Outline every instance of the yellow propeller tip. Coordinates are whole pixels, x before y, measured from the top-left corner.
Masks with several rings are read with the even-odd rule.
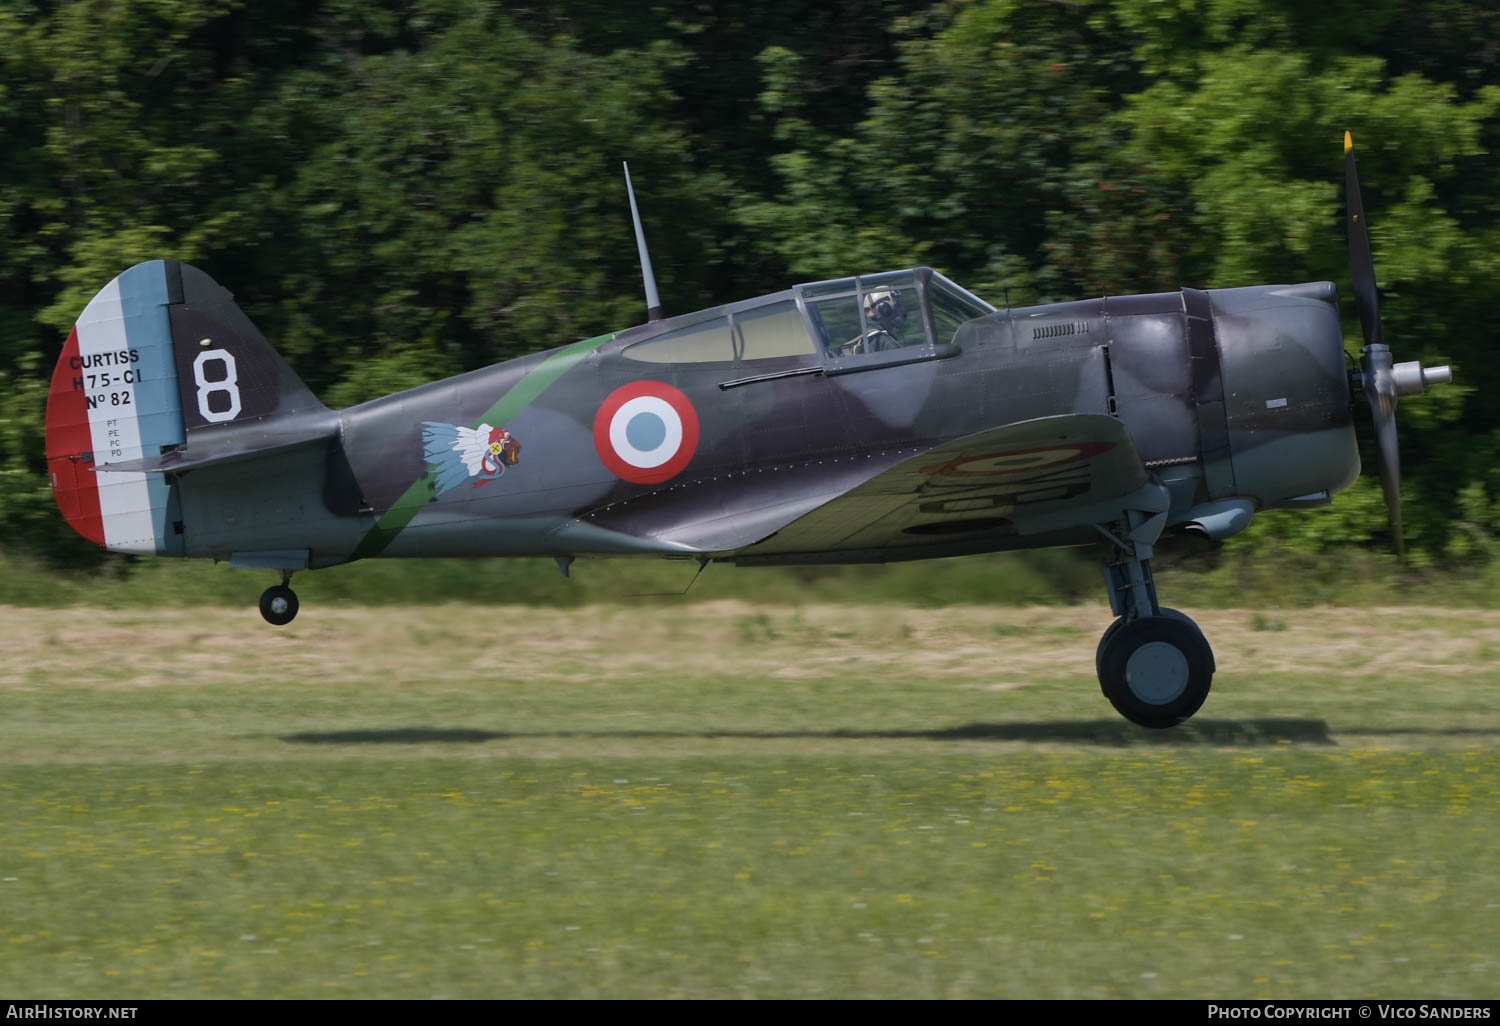
[[[1346,154],[1351,150],[1353,146],[1351,133],[1346,130],[1344,137],[1344,151]]]

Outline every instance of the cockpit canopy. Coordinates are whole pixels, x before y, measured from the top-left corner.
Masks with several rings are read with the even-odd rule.
[[[993,307],[931,269],[920,268],[799,285],[795,290],[806,312],[810,330],[823,351],[834,356],[852,356],[914,346],[947,346],[961,323],[996,312]]]
[[[948,347],[959,324],[995,312],[993,307],[926,266],[918,268],[797,285],[793,289],[664,322],[665,332],[629,345],[623,353],[629,359],[652,363],[745,362],[779,358],[819,356],[836,362],[881,352],[926,347],[934,351]]]

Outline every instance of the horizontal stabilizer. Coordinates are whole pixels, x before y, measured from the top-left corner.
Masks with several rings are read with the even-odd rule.
[[[296,432],[261,432],[252,437],[241,435],[227,435],[205,442],[195,439],[188,447],[172,449],[158,456],[127,461],[98,464],[92,468],[98,472],[174,473],[243,461],[319,443],[325,443],[337,437],[339,430],[338,415],[328,410],[324,416],[306,415],[293,422]]]

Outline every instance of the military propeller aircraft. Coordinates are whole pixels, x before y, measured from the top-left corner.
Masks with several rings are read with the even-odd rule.
[[[1205,701],[1216,666],[1208,641],[1189,617],[1159,604],[1150,564],[1163,532],[1194,531],[1220,539],[1243,529],[1259,510],[1321,507],[1359,475],[1353,400],[1368,400],[1375,421],[1382,483],[1399,545],[1401,531],[1395,403],[1451,376],[1447,368],[1394,363],[1381,335],[1375,279],[1351,143],[1345,140],[1352,282],[1365,343],[1358,371],[1347,367],[1335,285],[1327,282],[1168,292],[999,310],[927,267],[822,281],[685,315],[662,318],[632,190],[630,197],[647,293],[649,322],[336,411],[325,408],[208,274],[169,259],[135,265],[108,284],[83,311],[60,356],[49,393],[45,443],[55,499],[77,532],[112,551],[208,558],[281,574],[259,601],[267,621],[286,625],[299,611],[291,574],[372,557],[554,555],[565,573],[574,556],[650,556],[751,565],[884,562],[1048,546],[1100,543],[1114,622],[1099,642],[1095,666],[1104,695],[1130,721],[1165,728],[1191,717]]]

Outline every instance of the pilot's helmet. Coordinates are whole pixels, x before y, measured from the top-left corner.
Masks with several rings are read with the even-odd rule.
[[[881,287],[873,290],[864,296],[864,309],[867,320],[874,320],[888,330],[904,325],[906,313],[899,291],[891,288]]]

